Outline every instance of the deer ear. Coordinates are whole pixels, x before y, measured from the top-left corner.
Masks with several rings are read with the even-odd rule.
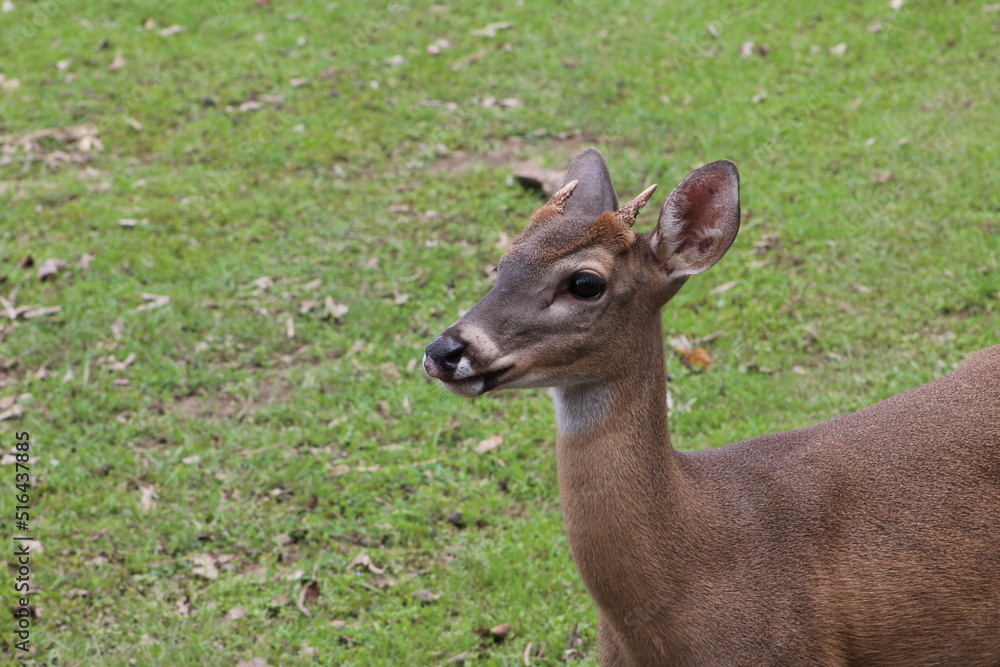
[[[574,180],[580,181],[578,185],[566,202],[564,212],[565,217],[592,220],[598,218],[604,211],[618,211],[618,201],[605,160],[600,152],[594,148],[587,148],[574,158],[567,171],[564,182],[564,186]]]
[[[727,160],[720,160],[699,168],[684,179],[669,196],[662,208],[658,224],[651,238],[651,244],[665,271],[673,278],[701,273],[715,264],[725,253],[733,242],[739,229],[740,215],[739,190],[739,172],[735,164]]]

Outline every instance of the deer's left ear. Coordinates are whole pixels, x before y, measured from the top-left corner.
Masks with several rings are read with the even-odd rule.
[[[683,180],[670,195],[662,208],[658,224],[651,238],[651,244],[665,272],[671,277],[682,277],[700,273],[711,267],[724,255],[735,239],[740,223],[739,174],[736,164],[727,160],[720,160],[699,168]]]

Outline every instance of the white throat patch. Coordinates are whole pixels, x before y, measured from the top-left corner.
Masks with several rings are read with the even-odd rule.
[[[554,401],[558,432],[567,437],[592,431],[605,420],[612,398],[612,389],[610,384],[601,382],[588,385],[581,385],[566,387],[552,387],[551,392]]]

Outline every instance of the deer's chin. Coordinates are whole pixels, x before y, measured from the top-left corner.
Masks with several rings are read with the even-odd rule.
[[[495,388],[502,383],[503,377],[514,367],[510,366],[501,369],[460,379],[442,380],[442,384],[451,392],[457,395],[469,398],[475,398]]]

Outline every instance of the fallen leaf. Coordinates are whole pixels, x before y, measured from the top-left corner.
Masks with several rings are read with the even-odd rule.
[[[847,49],[847,44],[842,42],[831,48],[829,52],[833,55],[838,56],[842,56],[846,53]]]
[[[117,361],[114,356],[109,356],[106,365],[113,371],[123,371],[129,367],[136,360],[136,353],[130,353],[123,361]]]
[[[295,330],[294,321],[292,317],[288,317],[286,321],[286,337],[290,339],[295,337]]]
[[[344,475],[350,472],[351,470],[350,466],[345,464],[339,464],[331,467],[330,473],[335,477]]]
[[[291,603],[292,599],[290,595],[286,594],[279,594],[274,596],[271,600],[271,605],[280,607]]]
[[[467,525],[464,519],[463,514],[459,511],[452,511],[445,517],[447,521],[457,528],[464,529]]]
[[[468,652],[461,652],[453,657],[447,661],[450,664],[457,664],[462,665],[468,658]]]
[[[92,261],[96,259],[96,255],[89,253],[84,253],[80,258],[78,262],[79,268],[83,270],[88,270]]]
[[[490,23],[483,28],[470,31],[471,35],[476,36],[495,37],[498,31],[509,29],[514,26],[513,22],[507,21]]]
[[[740,57],[748,57],[752,56],[755,44],[751,41],[746,41],[741,45],[740,50]]]
[[[409,294],[396,294],[394,297],[394,301],[395,305],[400,306],[405,304],[409,300],[410,296]]]
[[[23,269],[30,268],[34,266],[34,258],[30,255],[26,255],[18,261],[18,266]]]
[[[170,296],[162,296],[146,293],[142,293],[141,296],[148,302],[132,310],[135,312],[141,312],[165,306],[170,302]]]
[[[186,465],[194,465],[199,463],[201,459],[200,455],[191,455],[182,459],[182,463]]]
[[[23,318],[28,319],[56,314],[62,311],[60,306],[53,306],[51,307],[35,307],[25,308],[23,311]]]
[[[134,118],[130,117],[125,117],[124,122],[134,129],[137,132],[141,132],[143,129],[143,125],[139,121]]]
[[[139,226],[148,226],[148,219],[119,219],[119,225],[123,227],[129,228],[133,228]]]
[[[239,620],[244,618],[247,616],[247,612],[245,608],[241,607],[234,607],[229,610],[226,615],[227,619],[232,620]]]
[[[546,169],[531,163],[523,163],[514,173],[515,177],[524,185],[528,187],[540,187],[543,193],[547,197],[552,197],[561,187],[565,176],[565,172],[561,170]]]
[[[126,63],[121,51],[118,51],[113,59],[112,63],[108,67],[108,71],[116,71],[125,67]]]
[[[474,452],[481,454],[499,448],[503,441],[503,435],[498,434],[483,440],[474,448]]]
[[[0,421],[5,421],[13,419],[22,416],[24,412],[23,408],[19,405],[13,405],[12,407],[4,411],[0,412]]]
[[[289,85],[294,88],[298,88],[306,86],[310,83],[308,79],[300,78],[293,78],[289,80]]]
[[[156,505],[156,500],[158,497],[153,486],[141,486],[140,489],[141,492],[140,505],[143,511],[149,513]]]
[[[698,368],[706,372],[713,363],[713,359],[707,351],[700,347],[693,350],[679,350],[681,356],[681,360],[683,364],[690,368]]]
[[[50,258],[43,261],[38,270],[38,279],[41,281],[45,281],[56,276],[61,271],[68,268],[68,264],[60,259]]]
[[[368,571],[374,574],[381,574],[385,573],[386,569],[377,567],[366,553],[362,551],[354,558],[348,566],[348,569],[355,569],[360,566],[368,569]]]
[[[163,37],[171,36],[180,33],[185,29],[181,26],[177,25],[174,25],[160,30],[158,34]]]
[[[489,633],[490,635],[496,643],[501,643],[511,631],[511,624],[506,622],[490,628]]]
[[[347,305],[339,303],[333,300],[332,297],[325,297],[324,305],[329,317],[332,317],[335,321],[339,321],[349,312],[349,308]]]
[[[424,604],[429,604],[439,599],[441,596],[427,589],[421,589],[413,593],[412,596],[420,602]]]
[[[440,54],[443,50],[450,47],[451,43],[446,39],[438,39],[431,44],[426,47],[426,52],[432,55],[436,55]]]
[[[307,605],[315,605],[318,601],[321,593],[319,585],[317,581],[313,580],[303,587],[300,593],[297,603],[298,608],[305,616],[312,616],[312,612],[307,609]]]
[[[735,280],[717,286],[710,290],[710,293],[715,294],[720,294],[730,290],[734,287],[739,284],[740,280]]]
[[[860,293],[867,294],[872,292],[872,288],[858,283],[852,283],[850,286],[852,290]]]
[[[250,660],[242,661],[237,664],[237,667],[269,667],[269,664],[266,658],[262,657],[257,657]]]
[[[330,623],[331,628],[335,630],[343,630],[346,626],[346,622],[342,620],[332,620]]]
[[[892,0],[888,3],[890,8],[897,11],[901,9],[905,5],[905,0]]]
[[[186,596],[177,601],[176,606],[177,610],[177,614],[184,617],[189,617],[192,612],[192,607],[189,598]]]
[[[0,10],[4,13],[8,13],[14,11],[16,7],[14,3],[10,0],[4,0],[0,6]]]
[[[190,561],[196,564],[197,567],[193,568],[192,572],[196,575],[212,581],[216,580],[219,576],[219,572],[216,566],[215,559],[209,554],[197,554],[188,558]]]

